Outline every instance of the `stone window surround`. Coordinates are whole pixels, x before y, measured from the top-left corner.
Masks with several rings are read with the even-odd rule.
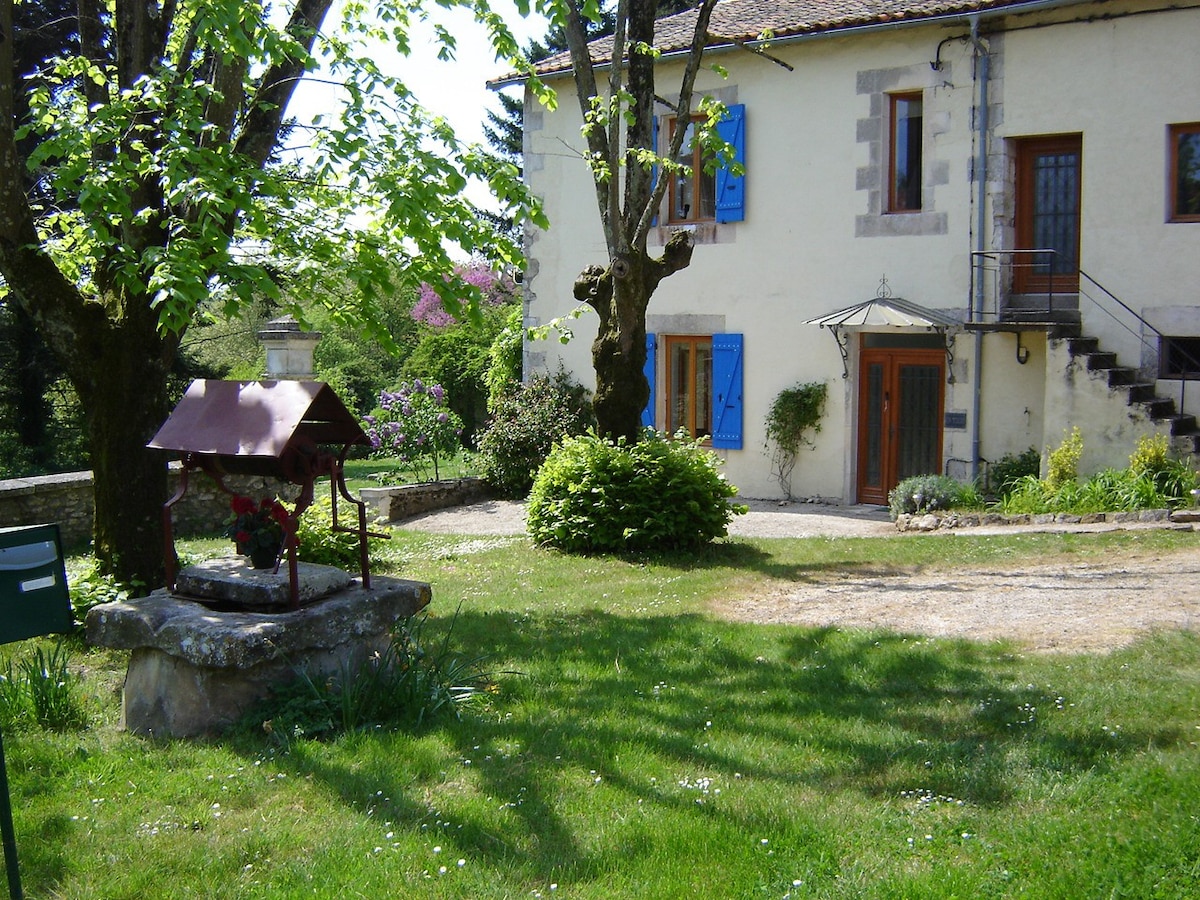
[[[936,210],[937,186],[949,184],[949,162],[934,157],[935,137],[949,129],[948,114],[936,112],[929,96],[925,97],[922,140],[924,181],[922,195],[923,211],[887,213],[887,174],[890,140],[890,94],[927,92],[950,79],[950,63],[943,63],[942,71],[934,72],[926,62],[905,67],[859,71],[857,77],[857,94],[869,98],[869,115],[857,121],[856,141],[868,147],[868,164],[856,171],[856,191],[866,192],[867,213],[855,217],[855,237],[922,235],[942,235],[948,232],[948,214]]]

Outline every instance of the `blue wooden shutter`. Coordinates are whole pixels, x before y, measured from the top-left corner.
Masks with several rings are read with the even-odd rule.
[[[745,175],[733,176],[725,167],[718,169],[715,176],[716,204],[715,218],[717,222],[738,222],[744,220],[745,194]],[[736,162],[745,165],[745,104],[738,104],[728,107],[726,116],[716,125],[719,136],[734,148]]]
[[[641,419],[642,426],[655,428],[656,390],[656,352],[657,344],[655,334],[649,332],[646,336],[646,346],[647,354],[644,371],[649,387],[649,396],[647,405],[642,412]]]
[[[713,334],[712,339],[713,423],[712,444],[713,448],[734,449],[743,449],[743,334]]]

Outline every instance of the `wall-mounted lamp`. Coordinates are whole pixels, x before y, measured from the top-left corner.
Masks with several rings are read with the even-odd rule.
[[[1016,360],[1019,365],[1024,365],[1028,362],[1030,354],[1030,349],[1021,345],[1021,334],[1019,331],[1015,333],[1016,339]]]

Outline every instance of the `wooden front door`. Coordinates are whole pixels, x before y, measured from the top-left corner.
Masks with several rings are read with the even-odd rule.
[[[1017,144],[1016,234],[1018,250],[1053,250],[1053,254],[1017,254],[1013,290],[1018,293],[1075,293],[1078,289],[1080,228],[1082,139],[1078,134],[1054,137],[1023,140]]]
[[[942,447],[943,394],[945,351],[924,349],[862,349],[860,357],[858,471],[857,500],[862,503],[887,504],[889,491],[905,478],[916,475],[941,473]]]

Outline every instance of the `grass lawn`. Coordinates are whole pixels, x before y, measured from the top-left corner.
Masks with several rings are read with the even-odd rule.
[[[709,615],[709,602],[868,560],[904,566],[938,561],[948,542],[931,537],[736,541],[694,556],[639,560],[570,557],[530,547],[524,538],[473,538],[397,532],[388,553],[394,573],[433,583],[432,628],[468,654],[487,656],[496,687],[462,715],[412,732],[375,730],[325,742],[269,736],[253,728],[212,742],[152,741],[131,737],[116,728],[124,654],[75,648],[93,724],[80,732],[15,731],[4,734],[23,880],[29,897],[94,898],[788,898],[1195,897],[1200,889],[1200,637],[1166,632],[1109,655],[1026,655],[1013,647],[881,632],[732,624]],[[1112,556],[1127,547],[1173,549],[1196,544],[1193,532],[1149,531],[1091,535],[958,536],[953,545],[963,566]]]
[[[360,459],[349,459],[345,461],[343,469],[348,488],[356,496],[358,490],[364,487],[381,487],[381,481],[371,477],[375,473],[398,471],[407,482],[416,482],[420,480],[432,480],[433,472],[432,464],[427,465],[423,471],[424,478],[419,478],[411,467],[407,467],[397,458],[384,458],[368,457]],[[463,450],[451,459],[439,461],[438,474],[443,481],[478,475],[479,469],[475,454]]]

